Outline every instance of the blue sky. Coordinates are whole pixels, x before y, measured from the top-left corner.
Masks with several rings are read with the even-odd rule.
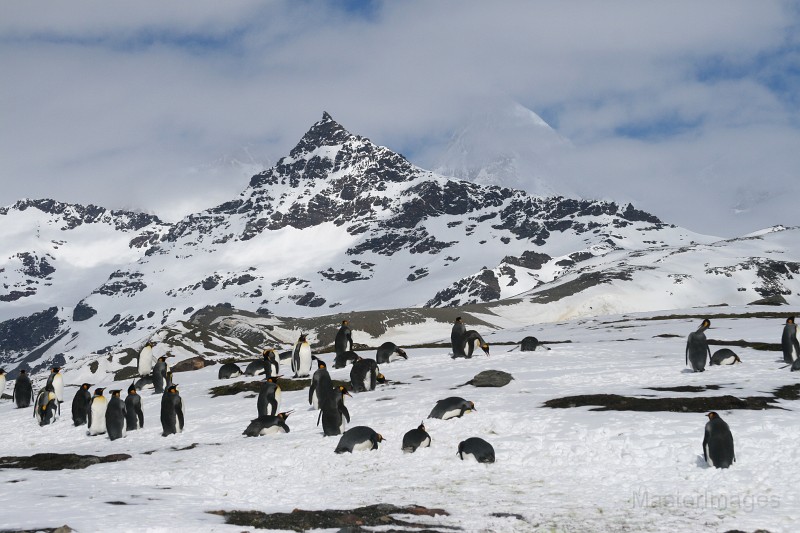
[[[0,92],[0,204],[8,205],[23,197],[55,197],[59,200],[147,210],[171,220],[230,199],[247,186],[246,172],[283,156],[325,109],[350,130],[400,152],[419,165],[433,167],[451,137],[483,110],[497,109],[498,103],[516,102],[543,116],[574,149],[547,157],[553,180],[578,184],[579,194],[634,202],[667,219],[705,233],[735,233],[775,223],[789,224],[787,196],[797,196],[800,136],[800,10],[795,2],[708,1],[704,2],[408,1],[207,2],[111,4],[104,2],[5,2],[0,20],[0,68],[5,73]],[[686,199],[673,191],[690,188],[699,206],[713,204],[716,210],[674,206]],[[492,131],[494,145],[504,134],[502,128]]]

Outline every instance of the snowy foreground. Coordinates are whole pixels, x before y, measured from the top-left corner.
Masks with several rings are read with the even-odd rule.
[[[351,508],[375,503],[416,504],[447,510],[451,516],[417,519],[461,528],[466,531],[713,531],[742,530],[797,531],[800,517],[797,482],[800,477],[800,401],[777,401],[783,409],[720,411],[735,436],[737,462],[727,471],[706,467],[700,449],[706,417],[701,413],[592,411],[590,406],[555,410],[542,406],[546,400],[572,395],[605,393],[644,397],[680,397],[691,393],[652,391],[648,387],[721,384],[721,388],[693,395],[768,396],[777,387],[798,382],[800,375],[783,368],[780,352],[732,347],[744,363],[690,374],[684,367],[685,336],[699,325],[698,319],[645,320],[656,313],[601,318],[484,333],[489,344],[522,340],[528,334],[553,343],[550,351],[521,352],[513,346],[492,345],[492,356],[452,361],[446,349],[407,349],[411,359],[381,366],[391,383],[347,399],[353,425],[370,425],[387,439],[378,451],[334,455],[338,437],[323,437],[304,391],[284,393],[281,410],[296,410],[289,418],[290,434],[247,438],[240,434],[256,414],[256,398],[250,393],[211,398],[208,389],[219,384],[217,366],[175,375],[187,408],[185,433],[161,438],[158,396],[144,392],[145,428],[116,441],[85,435],[86,427],[73,428],[68,409],[77,384],[98,378],[67,370],[63,415],[53,426],[37,427],[29,409],[16,410],[8,399],[0,402],[0,456],[53,452],[103,455],[129,453],[133,459],[70,471],[0,470],[0,529],[27,529],[67,524],[78,531],[243,531],[206,511],[235,509],[285,513],[294,509]],[[433,446],[409,455],[399,449],[403,434],[424,420],[437,400],[456,395],[475,402],[477,412],[452,420],[425,420]],[[775,318],[713,319],[708,339],[779,343],[783,322]],[[498,462],[488,465],[460,461],[455,452],[460,441],[473,436],[485,437],[495,448]],[[516,379],[503,389],[458,387],[486,368],[509,371]],[[757,311],[764,309],[716,308],[690,314]],[[349,369],[331,370],[333,379],[348,379]],[[100,386],[125,389],[129,382],[112,384],[110,375]],[[519,517],[496,517],[495,513],[513,513]],[[361,342],[356,323],[353,340]]]

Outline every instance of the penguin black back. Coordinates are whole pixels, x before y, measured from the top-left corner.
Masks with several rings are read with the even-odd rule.
[[[141,397],[138,393],[135,385],[131,384],[128,389],[128,394],[125,400],[126,416],[126,430],[129,431],[140,429],[144,427],[144,416],[142,408]]]
[[[704,332],[711,327],[709,319],[704,319],[699,327],[696,331],[689,334],[687,338],[686,351],[686,365],[691,364],[691,367],[694,372],[703,372],[707,361],[711,356],[710,349]]]
[[[451,331],[451,344],[453,356],[454,358],[459,357],[463,357],[465,356],[462,339],[466,333],[466,327],[462,320],[462,317],[458,316],[456,319]]]
[[[704,456],[709,465],[718,468],[729,468],[735,460],[734,441],[728,424],[720,418],[716,412],[710,412],[707,416],[709,420],[706,424],[703,442],[703,446]]]
[[[72,419],[75,426],[80,426],[86,424],[91,403],[92,394],[89,391],[91,385],[85,382],[76,392],[72,402]]]
[[[430,436],[427,432],[423,422],[417,428],[407,431],[403,438],[401,447],[404,452],[408,453],[412,453],[421,447],[429,447],[431,442]]]
[[[162,436],[166,436],[182,432],[184,427],[184,416],[182,400],[178,392],[176,385],[171,385],[162,396],[161,405],[161,412]]]
[[[795,322],[795,316],[791,316],[787,318],[782,335],[781,344],[785,364],[793,364],[795,361],[800,360],[800,342],[798,339],[798,326]]]
[[[471,437],[459,443],[457,455],[463,460],[466,458],[471,457],[480,463],[495,463],[495,451],[491,444],[479,437]]]

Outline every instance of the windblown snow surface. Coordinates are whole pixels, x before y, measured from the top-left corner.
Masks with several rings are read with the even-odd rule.
[[[705,413],[595,411],[591,406],[557,409],[542,406],[545,401],[566,396],[603,393],[642,397],[718,396],[768,396],[780,386],[797,383],[800,376],[782,368],[781,352],[732,347],[744,362],[738,366],[710,367],[703,373],[690,373],[684,365],[685,339],[704,315],[748,313],[754,308],[716,308],[685,311],[690,317],[657,317],[657,313],[621,315],[482,332],[491,346],[491,356],[452,360],[446,348],[407,349],[410,359],[380,366],[390,383],[346,399],[353,425],[368,425],[387,438],[377,451],[334,455],[338,437],[324,437],[307,402],[307,390],[283,393],[281,410],[295,410],[288,420],[291,433],[247,438],[241,433],[256,413],[256,397],[251,393],[211,398],[210,388],[219,384],[217,366],[175,375],[187,408],[184,433],[162,438],[159,420],[159,395],[143,392],[145,427],[113,442],[102,436],[88,438],[85,427],[72,427],[70,403],[79,382],[124,390],[129,382],[113,383],[111,373],[101,382],[84,367],[65,372],[67,386],[61,419],[39,428],[28,409],[16,409],[7,398],[0,402],[0,456],[53,452],[104,455],[122,453],[133,455],[128,461],[95,465],[82,470],[45,471],[0,469],[0,529],[30,529],[68,525],[79,531],[242,531],[208,510],[252,510],[286,513],[294,509],[344,509],[376,503],[415,504],[447,510],[449,517],[414,518],[467,531],[536,531],[559,532],[640,531],[646,532],[756,530],[794,532],[800,524],[798,422],[799,401],[777,400],[776,409],[719,411],[734,433],[737,463],[725,470],[708,467],[702,457]],[[783,321],[775,318],[713,318],[709,339],[779,343]],[[477,435],[493,444],[498,459],[493,465],[462,461],[456,455],[458,442]],[[456,395],[475,402],[476,412],[448,421],[425,419],[437,400]],[[375,346],[392,337],[447,340],[450,332],[418,326],[392,330],[384,339],[370,339],[353,324],[355,342]],[[508,371],[516,378],[504,388],[458,387],[486,368]],[[432,439],[432,447],[407,455],[399,449],[403,434],[424,420]],[[513,345],[529,334],[549,343],[550,350],[522,352]],[[658,392],[648,388],[686,386],[720,385],[719,389],[696,393]],[[333,379],[349,380],[349,368],[330,371]],[[225,383],[259,378],[241,376]]]

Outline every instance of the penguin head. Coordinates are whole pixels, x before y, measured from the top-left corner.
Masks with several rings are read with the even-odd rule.
[[[137,390],[135,386],[135,384],[131,384],[127,390],[128,394],[137,394]]]
[[[121,391],[119,390],[111,390],[110,393],[112,397],[119,397]]]
[[[171,393],[172,394],[177,394],[178,392],[177,387],[178,386],[173,384],[168,387],[167,392]]]
[[[417,429],[424,432],[426,431],[426,429],[424,425],[424,420],[418,427]]]
[[[704,318],[699,329],[701,330],[705,330],[710,328],[710,320],[706,318]]]
[[[262,352],[262,357],[266,358],[270,358],[270,356],[273,356],[274,358],[274,350],[270,349],[264,349]]]
[[[55,366],[51,368],[51,373],[56,374],[60,371],[61,367]]]
[[[89,390],[89,389],[91,386],[92,385],[88,383],[84,383],[81,385],[81,389],[85,390]]]
[[[159,362],[165,362],[166,360],[166,356],[160,356],[158,359]]]
[[[351,395],[344,386],[340,385],[338,388],[340,392],[343,396],[346,395],[352,397]]]
[[[705,416],[707,416],[709,420],[719,419],[719,415],[715,412],[710,412]]]
[[[375,439],[378,443],[382,442],[386,440],[381,434],[377,434],[375,438]]]
[[[24,369],[20,369],[19,373],[21,376],[25,376],[26,374],[26,370]]]
[[[343,320],[342,322],[342,326],[349,326],[349,320]]]
[[[735,363],[733,364],[737,363],[741,363],[742,362],[738,355],[735,355],[734,353],[734,357]]]
[[[307,342],[307,334],[303,333],[301,333],[299,338],[298,343],[302,343]]]
[[[458,316],[455,320],[456,323],[462,323],[462,317]]]
[[[476,411],[475,405],[472,401],[468,401],[467,404],[467,409],[472,411]]]
[[[271,376],[266,378],[265,381],[268,382],[272,383],[276,383],[278,382],[278,378],[283,377],[280,375],[276,375],[278,376]]]
[[[482,343],[481,346],[482,349],[488,357],[490,355],[489,350],[489,345],[486,343]]]
[[[408,357],[405,351],[402,349],[398,347],[396,351],[397,354],[405,359],[408,359]]]
[[[104,393],[105,388],[96,388],[94,394],[96,396],[103,396],[103,391]]]
[[[5,373],[4,369],[0,368],[0,376],[5,375]]]
[[[378,373],[376,377],[376,381],[379,383],[383,384],[386,383],[386,379],[384,375],[382,373]]]
[[[278,413],[277,417],[285,421],[291,413],[295,412],[292,410],[293,411],[281,412],[283,413]]]
[[[795,317],[793,316],[787,317],[786,324],[794,324],[795,322]]]
[[[318,368],[321,369],[326,369],[326,363],[322,360],[317,358]]]

